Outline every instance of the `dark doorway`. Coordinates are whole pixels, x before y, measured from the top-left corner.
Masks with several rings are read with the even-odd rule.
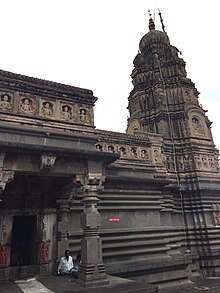
[[[9,264],[13,267],[18,266],[23,266],[30,265],[34,264],[35,256],[35,252],[36,248],[35,244],[36,228],[36,216],[14,216],[13,219],[12,233],[11,250],[11,264]]]

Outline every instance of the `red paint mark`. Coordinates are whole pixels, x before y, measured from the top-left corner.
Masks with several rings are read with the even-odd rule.
[[[47,243],[41,242],[43,243],[40,243],[39,255],[40,263],[43,263],[48,261],[49,247]]]
[[[118,218],[108,218],[108,221],[111,222],[119,222],[121,220]]]
[[[6,247],[0,247],[0,266],[7,266],[8,252],[8,248]]]
[[[220,212],[215,212],[214,214],[215,222],[216,220],[216,225],[218,225],[219,227],[220,223]]]

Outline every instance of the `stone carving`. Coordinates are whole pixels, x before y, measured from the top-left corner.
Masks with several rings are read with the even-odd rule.
[[[130,153],[131,158],[137,158],[137,149],[138,148],[132,147],[131,146]]]
[[[154,149],[153,153],[154,161],[156,164],[161,164],[161,160],[160,153],[158,149]]]
[[[34,113],[33,100],[29,98],[24,97],[26,98],[21,98],[20,107],[20,111],[23,113],[28,114],[32,114]]]
[[[2,95],[1,96],[0,105],[0,109],[4,111],[10,111],[12,108],[12,99],[8,94],[4,94]]]
[[[108,151],[114,153],[115,152],[114,147],[115,146],[109,145],[108,147]]]
[[[193,117],[192,120],[192,125],[194,130],[196,134],[205,135],[205,131],[203,125],[201,123],[200,119],[197,117]]]
[[[187,137],[187,123],[186,125],[185,120],[181,119],[180,121],[180,125],[181,131],[183,137]]]
[[[194,158],[196,169],[201,170],[205,169],[208,170],[213,170],[217,171],[217,167],[216,165],[215,158],[211,157],[204,156],[202,157],[198,155],[199,156],[195,156]]]
[[[148,150],[142,149],[141,152],[141,158],[143,159],[147,159],[148,160],[149,159],[149,155],[147,151]]]
[[[191,94],[189,90],[185,90],[184,97],[185,95],[185,99],[187,103],[191,103],[192,102],[192,98]]]
[[[157,127],[158,129],[158,133],[161,134],[165,135],[169,135],[169,130],[168,132],[167,126],[168,126],[166,121],[162,120],[161,119],[158,123]]]
[[[6,184],[13,180],[14,176],[14,171],[2,170],[0,172],[0,194],[2,193],[5,188]]]
[[[139,105],[140,107],[139,102],[140,101],[135,101],[133,102],[131,108],[132,106],[132,111],[133,113],[139,110]]]
[[[147,109],[146,108],[146,99],[145,95],[141,95],[139,98],[140,109],[143,110]]]
[[[166,157],[166,162],[165,162],[167,170],[172,171],[174,171],[175,170],[174,161],[173,157],[172,157],[168,155]]]
[[[87,110],[83,108],[82,107],[79,111],[79,120],[83,122],[86,122],[87,120]]]
[[[179,171],[183,171],[184,169],[183,159],[182,156],[178,156],[177,159],[177,166]],[[175,165],[174,168],[175,170]]]
[[[54,106],[51,102],[45,101],[47,102],[43,102],[41,110],[42,115],[48,117],[49,117],[53,116],[54,112]]]
[[[46,241],[47,239],[47,228],[48,230],[47,223],[47,217],[48,216],[44,215],[42,221],[42,241]]]
[[[192,157],[189,155],[184,155],[183,160],[183,162],[185,170],[191,170],[193,165]]]
[[[95,146],[98,151],[103,151],[103,146],[100,144],[98,144]]]
[[[202,164],[199,156],[195,156],[195,161],[196,167],[197,169],[201,169],[202,168]]]
[[[120,147],[119,150],[121,158],[122,157],[126,157],[127,155],[126,148],[124,147]]]
[[[202,167],[205,169],[209,168],[208,167],[207,157],[206,159],[206,157],[202,157],[201,161],[202,159]]]
[[[71,107],[68,105],[63,105],[61,109],[61,115],[62,119],[67,120],[67,121],[71,119],[72,119],[72,107]]]
[[[40,169],[43,170],[51,170],[54,165],[56,160],[56,156],[52,155],[41,155],[41,165]]]
[[[215,165],[214,158],[210,157],[208,159],[208,164],[210,169],[216,169]]]
[[[163,103],[164,103],[165,99],[164,90],[161,88],[157,88],[155,91],[155,102],[156,106],[158,106]]]

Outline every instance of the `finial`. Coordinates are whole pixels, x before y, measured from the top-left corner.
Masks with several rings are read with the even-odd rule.
[[[151,14],[150,10],[148,8],[149,18],[149,30],[155,30],[155,25],[153,20]]]
[[[160,19],[163,31],[166,33],[164,23],[163,25],[163,21],[161,13],[158,7],[158,12]]]

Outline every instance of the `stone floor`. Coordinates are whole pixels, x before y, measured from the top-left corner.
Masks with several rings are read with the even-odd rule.
[[[104,287],[92,289],[83,289],[76,284],[76,281],[69,277],[43,276],[35,278],[26,280],[21,280],[16,283],[11,281],[0,281],[0,293],[23,293],[21,292],[30,293],[76,293],[80,292],[91,293],[105,293],[109,292],[113,293],[130,292],[155,292],[155,290],[152,291],[152,287],[147,288],[149,289],[144,289],[144,285],[141,289],[141,284],[138,289],[134,281],[128,280],[126,283],[130,286],[126,287],[121,287],[124,283],[123,279],[115,277],[113,277],[111,286],[109,287],[104,286]],[[220,277],[211,277],[209,278],[201,278],[194,281],[181,286],[170,287],[159,289],[159,293],[178,293],[195,292],[220,293]],[[130,291],[122,291],[125,289]]]

